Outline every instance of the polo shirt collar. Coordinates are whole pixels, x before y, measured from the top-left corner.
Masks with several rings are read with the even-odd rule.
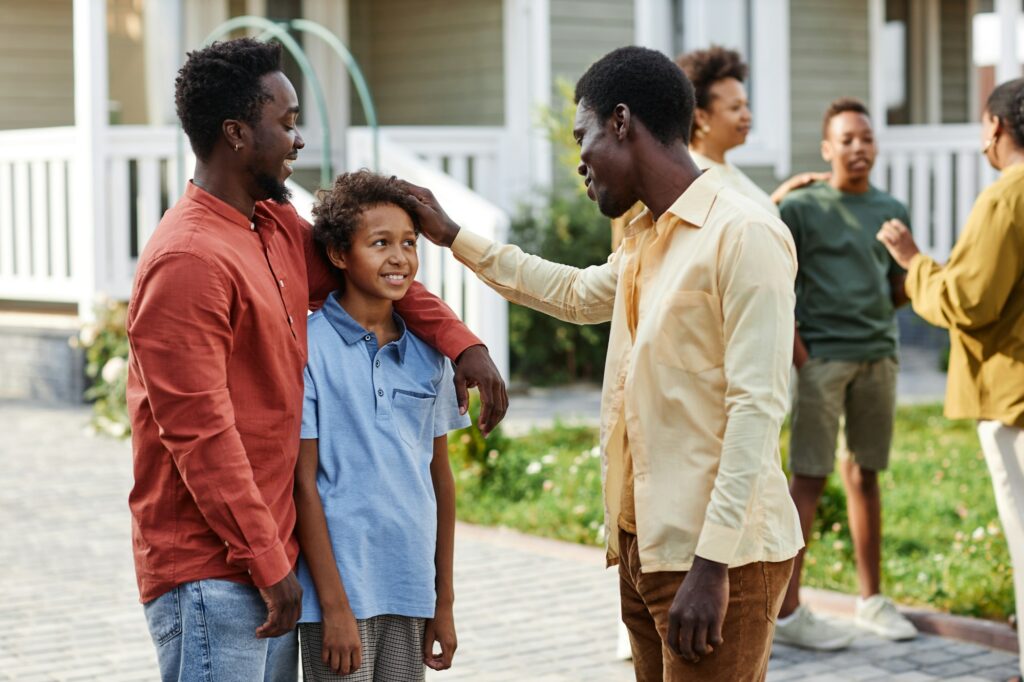
[[[186,186],[185,196],[191,201],[198,203],[212,211],[231,223],[250,231],[254,225],[262,231],[273,233],[276,229],[276,223],[267,209],[263,206],[263,202],[257,202],[252,220],[227,203],[195,184],[191,179]]]
[[[336,291],[327,297],[327,299],[322,309],[327,320],[347,345],[353,345],[366,342],[366,337],[372,334],[352,318],[349,314],[341,305],[337,298]],[[393,312],[393,318],[399,331],[399,338],[393,342],[397,349],[399,362],[403,363],[407,344],[407,329],[405,323],[397,313]]]
[[[643,230],[653,226],[659,235],[680,219],[692,227],[701,228],[706,221],[717,195],[724,185],[714,170],[707,170],[695,179],[658,220],[654,221],[650,209],[646,209],[630,222],[626,230],[626,236],[632,236]]]

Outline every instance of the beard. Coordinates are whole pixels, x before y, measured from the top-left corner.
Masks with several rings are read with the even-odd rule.
[[[287,204],[291,197],[291,192],[285,184],[272,175],[251,169],[258,188],[267,199],[279,204]]]

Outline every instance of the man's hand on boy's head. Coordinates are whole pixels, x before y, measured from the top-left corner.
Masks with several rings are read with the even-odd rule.
[[[457,359],[454,380],[457,398],[461,414],[465,414],[468,409],[469,398],[468,389],[474,387],[479,388],[481,404],[478,426],[485,437],[491,432],[504,417],[508,406],[508,397],[505,383],[493,362],[486,347],[482,345],[474,345],[463,351]]]
[[[436,244],[446,247],[450,247],[458,233],[460,228],[445,212],[430,190],[402,180],[399,185],[411,196],[417,200],[417,216],[422,234]]]

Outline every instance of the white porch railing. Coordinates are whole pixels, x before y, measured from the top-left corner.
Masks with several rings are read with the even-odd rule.
[[[980,126],[973,124],[947,124],[930,126],[891,126],[878,133],[879,155],[873,171],[873,182],[908,205],[915,241],[923,251],[940,261],[946,260],[977,196],[997,175],[980,152],[981,146]]]
[[[119,126],[106,129],[102,139],[104,178],[98,184],[105,193],[106,218],[101,225],[92,225],[76,211],[71,186],[77,157],[75,128],[0,131],[0,300],[78,303],[100,293],[119,299],[128,299],[138,256],[163,214],[181,196],[181,174],[178,169],[179,144],[183,144],[189,175],[194,161],[174,127]],[[506,212],[469,187],[500,193],[500,130],[445,129],[433,137],[424,128],[398,129],[398,137],[407,141],[421,140],[415,154],[393,141],[387,129],[381,137],[381,169],[432,189],[456,221],[493,239],[503,239],[509,221]],[[420,280],[440,295],[489,346],[496,363],[507,377],[507,307],[504,301],[459,265],[449,253],[422,240]],[[350,129],[347,143],[350,168],[372,166],[372,140],[367,129]],[[79,230],[93,230],[93,254],[72,248]],[[296,190],[295,206],[308,217],[312,197]],[[300,166],[315,166],[320,157],[308,149],[300,155]]]
[[[72,294],[76,286],[71,240],[71,231],[75,225],[72,212],[68,209],[75,142],[74,127],[0,132],[0,297],[46,301],[76,300]]]

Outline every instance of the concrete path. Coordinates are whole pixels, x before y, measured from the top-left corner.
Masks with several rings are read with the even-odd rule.
[[[129,444],[84,435],[87,408],[57,408],[0,402],[0,613],[0,680],[27,682],[50,680],[156,680],[155,658],[137,598],[130,551],[127,497],[132,480]],[[460,648],[452,671],[428,676],[430,680],[565,682],[617,682],[633,679],[629,664],[615,659],[617,605],[615,572],[603,570],[601,551],[490,529],[461,526],[457,536],[456,579]],[[1004,680],[1015,672],[1014,655],[933,637],[922,637],[912,643],[892,644],[864,637],[846,654],[818,655],[777,647],[768,680]]]

